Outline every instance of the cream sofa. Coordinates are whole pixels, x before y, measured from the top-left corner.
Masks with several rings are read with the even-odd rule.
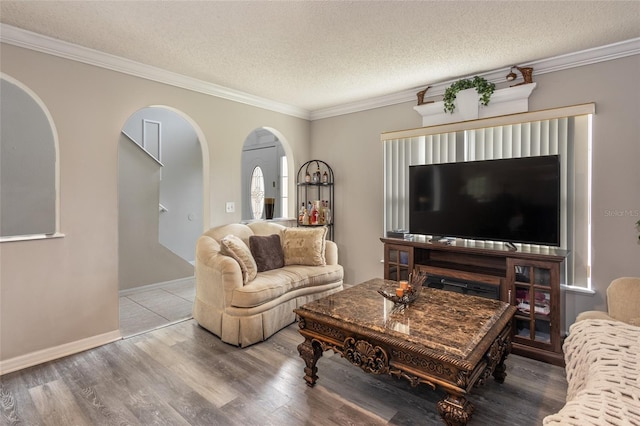
[[[640,278],[625,277],[614,280],[607,289],[607,312],[589,311],[579,314],[576,321],[570,328],[569,335],[563,345],[565,356],[568,387],[565,406],[557,413],[546,417],[543,422],[544,426],[567,425],[577,426],[590,425],[640,425]]]
[[[579,314],[576,319],[576,322],[587,319],[598,319],[617,320],[633,325],[640,326],[640,277],[620,277],[612,281],[606,290],[607,312],[597,311],[586,311]]]
[[[193,315],[198,324],[220,337],[223,342],[244,347],[263,340],[295,321],[294,309],[306,303],[339,291],[343,289],[343,268],[338,263],[338,251],[336,243],[325,240],[326,228],[319,242],[320,229],[308,228],[288,228],[272,222],[256,222],[248,224],[232,224],[215,227],[204,233],[197,241],[195,269],[196,283],[196,294],[193,310]],[[246,266],[255,261],[250,254],[246,255],[244,249],[240,249],[245,256],[238,258],[228,251],[230,242],[235,242],[236,246],[242,246],[237,237],[249,248],[252,236],[266,236],[279,235],[286,264],[282,267],[255,273],[255,279]],[[308,262],[306,256],[312,256]]]
[[[566,404],[559,412],[544,418],[543,422],[544,426],[629,425],[640,425],[640,328],[620,321],[603,319],[586,319],[575,323],[570,328],[570,333],[563,346],[565,353],[567,382],[568,382]]]

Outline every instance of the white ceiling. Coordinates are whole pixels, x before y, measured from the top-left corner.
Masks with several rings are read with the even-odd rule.
[[[640,1],[349,1],[2,1],[0,5],[0,22],[65,41],[309,111],[315,111],[415,88],[419,91],[427,85],[627,40],[640,37]]]

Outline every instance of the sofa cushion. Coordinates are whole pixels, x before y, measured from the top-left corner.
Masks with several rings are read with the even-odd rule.
[[[284,255],[279,234],[273,234],[268,236],[251,236],[249,239],[249,247],[257,266],[257,271],[262,272],[283,267],[284,265]]]
[[[343,268],[339,265],[330,265],[322,267],[318,267],[299,265],[294,265],[259,273],[254,280],[240,288],[237,288],[233,291],[231,303],[232,307],[249,308],[261,305],[277,298],[285,294],[290,291],[301,288],[318,286],[330,283],[341,281],[343,277]]]
[[[249,248],[247,246],[240,238],[234,235],[227,235],[220,240],[221,253],[235,259],[238,263],[242,272],[244,285],[255,278],[257,273],[257,266]]]
[[[223,238],[228,235],[234,235],[240,238],[248,246],[249,237],[254,234],[252,228],[245,224],[237,223],[232,223],[211,228],[203,234],[214,239],[219,242]]]
[[[248,224],[247,226],[250,228],[254,235],[266,236],[270,235],[275,234],[282,236],[282,232],[286,227],[278,223],[267,221],[256,221]]]
[[[327,229],[325,226],[317,228],[286,228],[283,232],[283,240],[282,244],[283,248],[285,265],[297,265],[320,266],[326,265],[325,252],[325,240]]]

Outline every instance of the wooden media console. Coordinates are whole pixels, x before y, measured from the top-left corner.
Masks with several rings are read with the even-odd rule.
[[[422,271],[442,282],[444,289],[480,296],[478,288],[487,289],[487,294],[497,294],[500,300],[511,304],[517,308],[513,321],[513,353],[558,365],[563,365],[562,340],[561,326],[563,313],[560,290],[561,267],[568,253],[559,249],[521,250],[513,251],[501,243],[487,243],[459,240],[452,242],[431,242],[425,237],[415,236],[411,239],[381,238],[384,245],[384,279],[397,281],[407,279],[409,273],[415,269]]]

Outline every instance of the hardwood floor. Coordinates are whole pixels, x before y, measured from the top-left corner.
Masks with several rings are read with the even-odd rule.
[[[367,374],[332,352],[326,352],[318,363],[318,382],[314,388],[307,387],[303,378],[304,364],[297,351],[297,346],[302,340],[295,323],[263,342],[246,348],[230,346],[197,325],[194,320],[188,320],[78,354],[0,377],[0,424],[7,425],[307,425],[443,425],[434,405],[444,395],[426,386],[411,388],[407,381]],[[544,416],[561,409],[566,395],[566,382],[562,368],[510,354],[507,360],[507,377],[503,385],[490,380],[484,386],[473,390],[468,399],[476,406],[470,425],[540,425]]]

